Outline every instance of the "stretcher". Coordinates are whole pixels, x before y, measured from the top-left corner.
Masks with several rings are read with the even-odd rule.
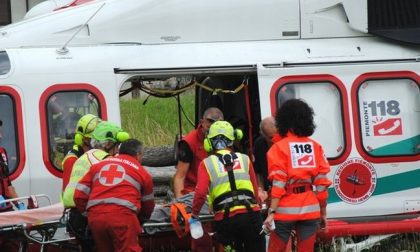
[[[5,241],[14,243],[16,250],[12,251],[79,251],[79,245],[75,238],[69,235],[66,230],[66,226],[68,219],[62,203],[51,204],[51,201],[47,195],[40,194],[12,199],[5,201],[29,201],[34,199],[38,201],[41,198],[45,198],[47,202],[47,206],[40,207],[24,210],[18,210],[0,213],[0,251],[3,251],[2,246]],[[140,243],[145,251],[177,251],[190,249],[190,237],[188,234],[181,238],[178,237],[174,231],[172,223],[169,221],[151,222],[142,223],[143,232],[140,236]],[[200,215],[200,219],[204,222],[208,222],[213,220],[213,215]],[[179,222],[181,228],[184,228],[182,222]]]
[[[79,245],[75,238],[69,235],[66,230],[66,226],[68,219],[62,203],[51,204],[49,197],[45,195],[34,195],[27,197],[23,197],[9,200],[7,201],[26,200],[26,201],[41,198],[46,198],[48,202],[47,206],[25,210],[0,213],[0,251],[2,251],[2,241],[6,240],[10,240],[15,243],[18,249],[12,251],[80,251]],[[142,224],[143,231],[139,238],[142,248],[146,251],[186,251],[190,250],[191,238],[188,233],[181,237],[177,233],[168,213],[164,218],[153,218],[154,214],[159,212],[158,210],[166,209],[168,205],[156,205],[151,219],[147,222]],[[213,215],[201,213],[199,217],[201,222],[205,223],[213,221]],[[182,218],[177,221],[181,229],[185,229],[185,219]],[[208,234],[213,235],[213,233]]]
[[[45,251],[48,246],[48,251],[54,251],[53,247],[60,248],[69,247],[77,247],[70,244],[74,241],[73,237],[66,236],[65,231],[65,221],[63,217],[64,208],[62,203],[52,204],[50,199],[47,195],[41,194],[22,197],[6,200],[5,202],[27,201],[26,206],[35,207],[27,210],[18,210],[0,213],[0,251],[5,246],[11,247],[17,251]],[[48,202],[47,206],[39,207],[34,202],[39,202],[40,199],[44,199]]]

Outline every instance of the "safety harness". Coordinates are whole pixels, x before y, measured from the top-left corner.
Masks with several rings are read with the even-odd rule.
[[[217,211],[224,210],[224,215],[223,219],[229,218],[230,208],[238,206],[245,206],[249,213],[253,212],[251,205],[253,204],[257,204],[254,193],[251,190],[237,189],[233,169],[233,161],[238,158],[235,153],[231,153],[223,155],[217,152],[216,155],[223,165],[228,174],[230,188],[231,190],[217,197],[213,202],[213,210],[217,212]],[[181,238],[185,237],[190,231],[189,222],[189,218],[191,218],[191,213],[187,213],[187,205],[180,202],[170,203],[170,220],[173,228],[178,237]]]
[[[230,208],[237,206],[245,206],[249,213],[253,212],[252,209],[251,204],[258,204],[252,191],[242,189],[238,190],[236,186],[234,173],[233,170],[233,161],[238,158],[235,153],[225,154],[216,153],[216,155],[224,166],[224,167],[228,174],[229,182],[231,190],[217,197],[213,202],[213,209],[216,211],[224,210],[224,215],[223,219],[229,218]]]

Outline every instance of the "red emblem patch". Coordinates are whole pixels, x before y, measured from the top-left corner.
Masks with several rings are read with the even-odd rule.
[[[337,170],[334,176],[334,187],[338,196],[344,201],[351,204],[359,204],[369,199],[373,193],[376,187],[377,177],[376,171],[372,165],[368,162],[359,158],[352,158],[345,161]]]

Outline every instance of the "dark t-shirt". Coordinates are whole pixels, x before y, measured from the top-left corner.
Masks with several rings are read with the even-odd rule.
[[[254,169],[256,174],[260,175],[263,179],[264,186],[264,190],[268,190],[271,185],[267,177],[268,177],[268,167],[266,154],[269,149],[268,143],[266,141],[263,136],[259,136],[256,140],[254,146],[254,152],[253,152],[255,160],[254,163]]]
[[[186,141],[182,140],[178,143],[178,152],[177,154],[178,160],[187,163],[191,163],[193,160],[193,154],[191,149],[187,143]]]

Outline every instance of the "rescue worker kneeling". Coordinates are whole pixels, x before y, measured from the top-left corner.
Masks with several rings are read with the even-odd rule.
[[[259,234],[262,226],[262,218],[260,214],[260,208],[257,201],[258,186],[255,174],[252,165],[248,156],[232,150],[233,140],[242,138],[242,132],[234,129],[227,121],[217,121],[210,127],[208,135],[204,141],[204,147],[211,155],[202,161],[198,170],[198,176],[192,208],[192,218],[196,219],[209,193],[209,205],[212,207],[214,214],[216,237],[224,246],[231,246],[237,251],[247,251],[252,252],[265,251],[265,240],[264,236]]]
[[[154,207],[153,181],[149,173],[142,167],[140,163],[143,151],[142,145],[138,140],[130,139],[121,144],[118,156],[108,158],[92,166],[90,170],[77,185],[74,197],[77,209],[82,212],[87,211],[88,223],[94,238],[96,246],[96,250],[102,252],[111,251],[142,251],[138,238],[141,232],[141,228],[139,218],[144,221],[149,219]]]

